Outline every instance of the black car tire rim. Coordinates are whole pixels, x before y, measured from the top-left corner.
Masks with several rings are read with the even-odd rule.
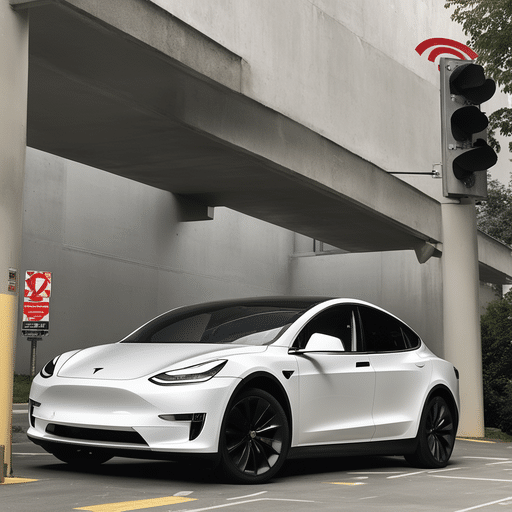
[[[287,454],[289,442],[288,424],[286,416],[280,404],[269,394],[261,390],[252,390],[239,396],[230,408],[226,416],[223,431],[223,455],[225,467],[233,477],[241,476],[243,480],[261,480],[266,477],[270,478],[280,468]]]
[[[450,458],[455,439],[453,416],[446,402],[441,398],[437,396],[429,405],[425,426],[428,447],[431,455],[438,463],[446,463]]]

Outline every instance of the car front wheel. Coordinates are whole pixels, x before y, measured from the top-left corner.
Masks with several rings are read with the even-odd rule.
[[[438,468],[445,467],[450,459],[455,441],[456,431],[456,426],[453,413],[445,400],[439,396],[435,396],[428,402],[423,411],[420,423],[417,440],[418,444],[415,453],[404,457],[411,465],[429,468]]]
[[[250,389],[243,392],[232,400],[226,411],[222,424],[220,444],[221,468],[225,476],[231,481],[247,484],[256,484],[266,482],[276,474],[282,466],[286,458],[290,443],[290,435],[287,417],[280,403],[271,395],[265,391],[257,389]]]

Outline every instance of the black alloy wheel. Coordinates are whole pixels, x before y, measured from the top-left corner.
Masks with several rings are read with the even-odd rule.
[[[447,403],[442,397],[436,396],[428,402],[423,412],[419,428],[418,437],[418,445],[415,453],[405,457],[412,465],[429,468],[438,468],[445,467],[450,459],[455,441],[456,433],[456,425],[454,419],[454,415]]]
[[[249,389],[236,397],[229,405],[222,424],[220,445],[221,459],[221,467],[225,476],[231,481],[239,483],[262,483],[267,481],[275,475],[282,466],[286,458],[290,443],[290,437],[288,421],[285,413],[279,402],[271,395],[265,391],[257,389]]]

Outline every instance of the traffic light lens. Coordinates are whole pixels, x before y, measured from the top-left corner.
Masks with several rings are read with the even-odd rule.
[[[488,119],[486,115],[482,113],[478,107],[474,106],[466,106],[455,111],[451,118],[451,126],[453,137],[458,141],[464,141],[470,139],[473,134],[478,133],[486,129],[488,125]]]
[[[486,79],[482,66],[474,64],[466,64],[457,67],[450,77],[450,90],[452,94],[461,95],[474,104],[480,104],[490,99],[494,94],[496,90],[496,83],[491,79]]]
[[[480,171],[485,171],[497,163],[497,156],[493,149],[482,139],[477,139],[473,145],[475,148],[462,154],[453,160],[453,171],[456,178],[466,183],[467,178],[475,172]]]

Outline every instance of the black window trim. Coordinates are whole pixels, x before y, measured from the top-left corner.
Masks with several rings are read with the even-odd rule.
[[[334,304],[318,312],[304,324],[295,337],[290,347],[293,348],[298,348],[296,345],[300,334],[306,326],[321,314],[336,307],[345,306],[350,306],[352,309],[352,319],[354,323],[353,327],[356,339],[356,350],[354,351],[352,345],[350,350],[347,350],[333,353],[333,355],[360,354],[385,354],[402,353],[417,350],[422,346],[422,338],[411,328],[401,320],[393,315],[384,310],[369,305],[349,302]],[[367,308],[384,313],[399,322],[402,335],[407,341],[408,339],[404,332],[403,327],[405,327],[413,333],[417,337],[418,341],[417,346],[408,347],[403,349],[367,351],[364,333],[364,328],[360,311],[361,308]]]
[[[404,326],[414,333],[418,340],[418,344],[416,346],[403,349],[375,351],[371,351],[363,350],[356,352],[362,354],[383,354],[402,353],[417,350],[421,347],[422,343],[421,337],[412,329],[406,324],[402,321],[393,315],[391,315],[385,311],[368,306],[359,304],[355,304],[357,312],[357,322],[359,326],[360,331],[360,335],[359,339],[361,344],[361,348],[366,349],[366,344],[364,332],[364,328],[360,312],[360,308],[368,308],[380,311],[396,319],[400,324],[403,337],[404,333],[402,326]]]

